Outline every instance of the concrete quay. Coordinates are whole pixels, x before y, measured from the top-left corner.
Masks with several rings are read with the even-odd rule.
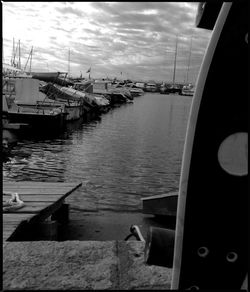
[[[3,290],[145,290],[166,290],[170,289],[172,270],[164,267],[154,266],[150,266],[144,263],[144,251],[145,243],[138,241],[116,241],[64,241],[63,242],[51,241],[4,242],[3,246]]]

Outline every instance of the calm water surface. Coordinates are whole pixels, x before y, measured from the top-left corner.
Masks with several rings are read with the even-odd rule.
[[[148,94],[134,99],[134,104],[127,104],[103,114],[100,119],[91,122],[71,124],[66,132],[58,137],[48,138],[28,138],[20,140],[13,149],[11,159],[3,165],[3,179],[10,181],[20,181],[25,180],[51,182],[83,182],[83,186],[72,194],[68,200],[73,208],[92,211],[110,210],[115,212],[124,211],[139,211],[141,207],[141,198],[177,190],[179,183],[182,154],[188,117],[192,98],[175,95]]]

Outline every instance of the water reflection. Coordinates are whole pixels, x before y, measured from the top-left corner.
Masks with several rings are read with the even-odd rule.
[[[147,94],[135,100],[133,105],[125,105],[115,109],[90,122],[80,121],[68,125],[67,131],[59,136],[52,138],[31,137],[20,140],[12,151],[12,156],[9,161],[3,164],[3,179],[8,180],[56,181],[58,182],[83,181],[83,186],[69,197],[69,201],[73,208],[92,211],[102,210],[123,211],[138,211],[141,207],[140,198],[164,193],[178,189],[183,147],[191,99],[176,95]]]

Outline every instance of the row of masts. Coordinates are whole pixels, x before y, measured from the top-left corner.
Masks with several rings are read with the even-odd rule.
[[[10,66],[14,69],[16,69],[27,73],[27,72],[31,73],[32,62],[33,50],[33,45],[32,47],[29,54],[26,62],[24,67],[22,69],[21,58],[21,49],[20,40],[18,40],[17,44],[15,44],[15,40],[13,37],[13,45],[11,58],[10,62]],[[69,48],[68,55],[68,77],[70,74],[70,50]],[[4,61],[3,44],[2,42],[2,44],[2,52],[3,62],[5,65]],[[29,63],[29,71],[27,67]],[[3,43],[3,38],[2,41]]]
[[[33,49],[33,45],[32,47],[23,70],[22,70],[21,65],[21,52],[20,39],[18,42],[16,46],[15,45],[15,40],[13,37],[13,46],[11,60],[10,65],[15,68],[26,72],[26,68],[29,61],[29,72],[31,72],[32,61]],[[176,72],[177,51],[178,47],[178,36],[176,36],[175,52],[174,63],[173,79],[172,81],[173,85],[175,84]],[[189,75],[190,64],[192,48],[192,36],[191,38],[189,54],[187,69],[185,82],[188,83]],[[68,55],[68,77],[70,74],[70,50],[69,48]],[[18,61],[15,60],[19,59],[18,60]],[[3,56],[3,51],[2,54]]]
[[[173,85],[175,85],[176,69],[177,52],[178,44],[178,36],[176,36],[175,53],[174,61],[173,78],[173,82],[172,80]],[[189,77],[190,62],[191,58],[192,46],[193,35],[191,38],[190,45],[190,47],[188,61],[186,76],[185,83],[188,83]]]
[[[11,58],[10,62],[10,66],[14,69],[16,69],[25,72],[31,72],[32,61],[33,49],[33,45],[32,47],[26,62],[25,66],[22,69],[21,58],[21,49],[20,40],[18,40],[17,44],[15,44],[15,40],[13,37],[13,45]],[[3,59],[4,60],[3,47],[3,43],[2,45],[2,55]],[[28,64],[29,62],[29,70],[26,69]],[[5,61],[2,62],[5,64],[4,62]]]
[[[17,44],[15,48],[15,40],[13,37],[13,46],[11,59],[11,63],[10,65],[17,68],[17,69],[21,69],[21,54],[20,43],[20,39]],[[16,57],[18,53],[18,62],[16,62]]]

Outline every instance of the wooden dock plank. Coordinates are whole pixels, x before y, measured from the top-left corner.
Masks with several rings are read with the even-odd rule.
[[[28,194],[23,194],[17,193],[19,194],[19,198],[23,201],[25,202],[23,203],[30,202],[53,202],[61,198],[61,195],[46,195]],[[9,200],[10,198],[10,196],[8,195],[3,195],[3,202]]]
[[[3,223],[10,222],[14,222],[29,221],[33,216],[34,215],[28,214],[15,214],[15,216],[14,216],[11,214],[5,213],[7,214],[3,214]]]
[[[41,188],[42,188],[47,191],[54,190],[64,191],[70,189],[75,186],[52,186],[30,185],[27,186],[23,185],[17,185],[9,186],[4,184],[3,186],[4,190],[6,188],[9,190],[17,190],[15,191],[22,190],[32,190],[34,191],[41,190]]]
[[[60,186],[62,187],[56,186],[40,186],[42,185],[34,186],[20,186],[16,185],[12,186],[7,186],[3,185],[3,188],[12,191],[19,191],[17,190],[26,191],[30,191],[28,190],[35,191],[40,191],[38,190],[45,192],[43,191],[44,189],[46,193],[47,192],[52,190],[57,191],[57,190],[61,193],[66,191],[72,189],[73,186]]]
[[[39,187],[37,188],[43,187],[54,188],[52,187],[59,188],[69,187],[71,188],[76,186],[76,183],[58,182],[45,182],[27,181],[19,181],[15,182],[9,181],[3,181],[3,186],[6,187],[27,187]],[[78,183],[81,184],[83,183]]]
[[[38,213],[42,210],[46,208],[52,204],[50,203],[55,203],[56,201],[52,202],[26,202],[24,206],[21,208],[16,210],[8,211],[3,211],[4,215],[6,213],[10,214],[25,213]]]
[[[47,218],[60,208],[63,203],[65,198],[82,185],[82,183],[65,183],[35,182],[27,181],[13,182],[9,182],[3,181],[3,201],[6,201],[11,198],[9,193],[16,192],[20,195],[20,199],[24,201],[25,204],[22,208],[11,211],[3,211],[3,241],[7,240],[15,231],[18,226],[24,221],[30,222],[41,221],[45,220]]]
[[[56,190],[65,191],[69,189],[74,189],[77,185],[77,187],[83,183],[76,184],[62,183],[49,183],[43,182],[45,183],[35,182],[24,181],[22,182],[17,182],[9,183],[3,182],[3,189],[7,189],[12,191],[25,190],[43,190],[41,189],[48,190]]]
[[[23,181],[21,182],[3,182],[3,193],[17,192],[17,193],[21,195],[25,194],[46,195],[62,195],[64,199],[66,197],[83,184],[81,183],[57,183],[37,182]]]
[[[14,193],[16,192],[21,195],[25,194],[36,195],[52,195],[50,194],[59,195],[63,195],[68,193],[71,189],[37,189],[28,189],[30,190],[24,189],[19,189],[15,188],[9,189],[4,188],[4,193]]]

